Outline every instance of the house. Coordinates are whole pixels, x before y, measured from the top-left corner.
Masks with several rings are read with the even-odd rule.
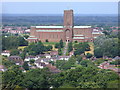
[[[0,65],[0,71],[5,72],[7,70],[4,65]]]
[[[113,58],[113,60],[120,60],[120,57],[119,56],[115,56],[117,57]]]
[[[102,69],[107,69],[106,65],[107,66],[109,66],[109,64],[106,60],[105,62],[101,63],[98,67]]]
[[[33,59],[36,60],[40,58],[40,56],[33,56],[29,55],[31,56],[26,56],[24,60],[25,61],[29,61]]]
[[[58,73],[61,72],[58,68],[57,70],[57,67],[52,65],[53,64],[47,64],[46,67],[49,68],[50,72],[54,73]]]
[[[41,62],[42,63],[49,64],[50,59],[48,58],[39,58],[41,59],[37,59],[35,62],[35,64]]]
[[[44,54],[46,58],[51,58],[51,55],[49,54]]]
[[[39,61],[41,60],[36,60],[38,61],[35,61],[35,64],[37,68],[43,68],[47,67],[50,71],[50,72],[55,73],[59,73],[61,71],[55,67],[57,66],[52,66],[52,64],[47,64],[43,62]]]
[[[103,56],[103,59],[110,59],[106,56]]]
[[[74,55],[74,51],[71,51],[69,54],[69,56],[73,56]]]
[[[10,51],[8,50],[4,50],[1,54],[1,55],[9,57],[10,55]]]
[[[14,61],[16,65],[23,65],[24,62],[23,61],[21,57],[19,56],[11,56],[7,59],[10,60]]]
[[[37,68],[43,68],[47,65],[43,62],[36,62],[35,64]]]
[[[58,55],[58,51],[51,51],[50,54],[51,56],[55,56]]]
[[[69,56],[59,56],[59,58],[58,56],[59,60],[67,60],[71,57]]]
[[[51,56],[50,61],[53,61],[60,60],[56,58],[58,57],[52,57]]]

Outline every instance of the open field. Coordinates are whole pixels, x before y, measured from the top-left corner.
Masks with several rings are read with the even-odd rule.
[[[93,55],[94,55],[94,46],[93,42],[89,42],[90,47],[90,51],[85,51],[85,54],[90,53]]]
[[[24,50],[25,47],[28,47],[26,46],[19,46],[18,49],[21,50],[19,49]]]

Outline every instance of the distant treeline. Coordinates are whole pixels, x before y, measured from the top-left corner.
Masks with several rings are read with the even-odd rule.
[[[27,15],[29,16],[25,15],[21,16],[17,15],[11,16],[13,15],[3,15],[2,17],[2,21],[3,25],[21,25],[25,26],[38,25],[63,25],[63,16],[61,15],[56,15],[58,16],[52,15],[40,15],[42,16],[36,15],[37,16]],[[84,17],[84,15],[80,16],[81,15],[75,15],[74,18],[74,24],[77,25],[98,25],[105,26],[103,25],[108,26],[108,25],[111,26],[117,26],[118,22],[117,16],[115,15],[111,15],[109,16],[105,15],[101,16],[103,15],[93,16],[95,15],[89,16],[85,15]]]

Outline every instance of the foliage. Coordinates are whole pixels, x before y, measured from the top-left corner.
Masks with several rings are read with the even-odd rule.
[[[105,61],[104,59],[98,59],[94,61],[94,64],[99,65]]]
[[[60,43],[56,43],[55,46],[55,48],[63,48],[64,47],[62,38],[59,42]]]
[[[91,58],[93,55],[91,53],[87,53],[86,57],[89,58]]]
[[[53,87],[57,87],[55,88],[59,87],[59,88],[67,86],[69,87],[84,88],[107,88],[107,86],[109,83],[110,82],[118,79],[119,76],[115,73],[113,71],[109,71],[95,68],[96,67],[81,67],[83,66],[79,67],[75,69],[67,70],[66,72],[62,72],[56,75],[54,75],[54,77],[52,81]],[[66,83],[67,85],[64,84]]]
[[[24,46],[28,45],[28,43],[23,37],[17,36],[12,36],[4,37],[3,35],[2,40],[2,45],[3,47],[2,48],[3,50],[16,49],[19,47],[17,46]]]
[[[74,55],[76,55],[74,56],[79,55],[85,52],[85,51],[89,51],[90,50],[90,46],[89,46],[88,42],[82,42],[78,44],[75,44],[74,46],[75,50]]]
[[[50,61],[48,62],[54,66],[55,64],[55,62],[54,61]]]
[[[103,50],[100,48],[95,48],[94,53],[94,55],[98,58],[104,57],[103,56]]]
[[[120,65],[120,61],[119,60],[116,60],[109,63],[112,65]]]
[[[68,52],[71,52],[73,50],[72,43],[73,42],[69,42],[68,45]]]
[[[36,43],[32,43],[27,47],[25,48],[23,52],[26,53],[28,53],[30,55],[35,55],[33,56],[40,54],[45,53],[43,52],[52,50],[52,46],[50,45],[46,46],[42,45],[44,44],[40,41]]]
[[[47,38],[45,41],[45,42],[49,42]]]
[[[46,46],[46,51],[51,51],[53,47],[51,45],[47,45],[49,46]]]
[[[29,66],[27,61],[25,61],[22,67],[26,70],[29,70]]]
[[[79,63],[83,66],[86,67],[89,65],[90,61],[88,60],[83,60]]]
[[[62,55],[62,51],[61,48],[58,48],[58,55]]]
[[[119,51],[118,45],[119,47],[118,43],[118,39],[114,38],[110,38],[106,36],[101,36],[97,38],[96,38],[94,42],[95,47],[94,52],[95,56],[98,58],[105,56],[112,57],[118,56],[119,55],[118,51]]]
[[[20,54],[18,49],[15,49],[11,50],[10,56],[11,55],[19,55]]]
[[[24,50],[20,55],[20,56],[24,61],[26,54],[26,52]]]
[[[3,85],[2,83],[3,86],[2,87],[3,89],[8,88],[12,90],[13,89],[18,85],[20,84],[23,79],[23,75],[21,70],[19,70],[19,66],[15,65],[13,66],[6,71],[7,72],[3,72],[2,77],[2,81]]]
[[[21,46],[27,46],[28,44],[28,42],[22,37],[18,37],[18,45]]]
[[[62,49],[64,47],[62,38],[59,43],[59,44]]]
[[[24,35],[24,36],[26,40],[29,36],[30,35]]]
[[[33,69],[28,72],[26,72],[24,76],[20,85],[21,87],[26,88],[49,88],[50,86],[50,82],[49,84],[50,80],[50,71],[49,73],[48,69],[44,68],[46,69]]]
[[[78,41],[73,41],[76,43],[78,43]]]
[[[62,70],[72,69],[71,68],[74,64],[75,66],[76,60],[74,57],[71,57],[68,61],[64,60],[57,60],[55,66],[56,64],[56,67]]]
[[[55,46],[55,48],[60,48],[60,44],[58,43],[56,43]]]
[[[16,64],[11,60],[2,60],[2,64],[7,68],[11,67],[12,66]]]
[[[30,60],[30,64],[32,64],[36,61],[33,59],[32,59]]]
[[[82,60],[82,57],[80,56],[76,56],[76,62],[77,60],[79,65]]]

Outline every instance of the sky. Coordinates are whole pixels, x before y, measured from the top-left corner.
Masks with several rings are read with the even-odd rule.
[[[75,14],[117,14],[118,12],[118,3],[116,2],[3,2],[2,5],[2,13],[5,14],[63,14],[63,10],[72,9],[73,9]]]

